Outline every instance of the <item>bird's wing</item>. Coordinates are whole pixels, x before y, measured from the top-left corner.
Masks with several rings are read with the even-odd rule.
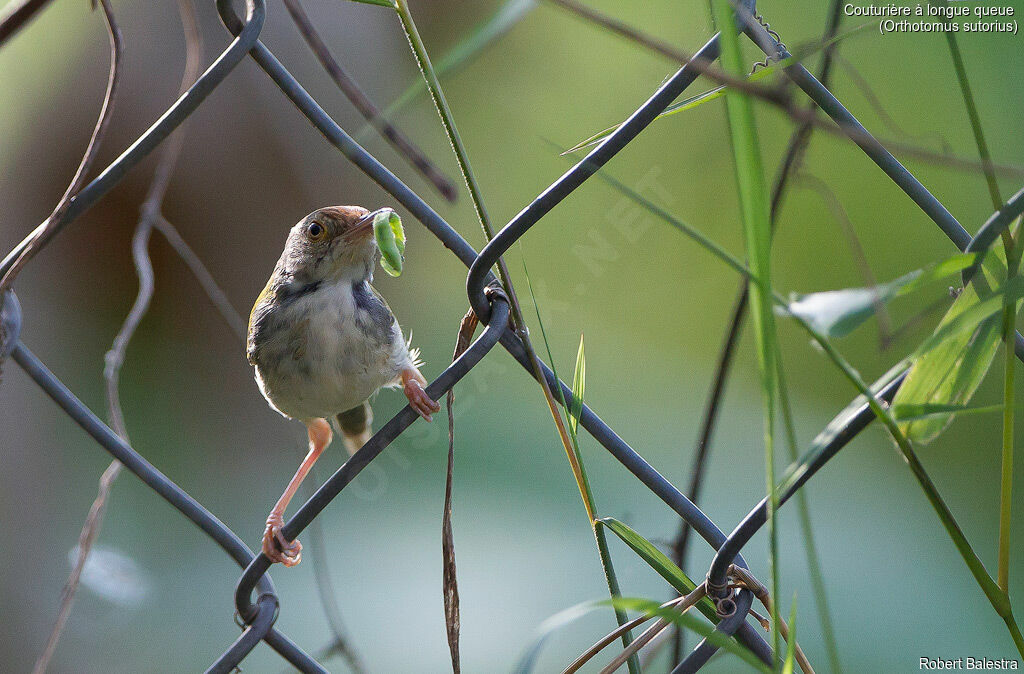
[[[247,331],[246,350],[247,360],[254,365],[257,349],[257,333],[259,329],[261,321],[265,316],[272,300],[275,295],[274,280],[273,275],[256,299],[250,313]]]

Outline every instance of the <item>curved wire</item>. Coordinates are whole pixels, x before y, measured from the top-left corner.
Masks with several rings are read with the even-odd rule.
[[[417,413],[407,404],[371,437],[359,450],[346,461],[288,521],[282,528],[281,533],[288,540],[294,540],[325,507],[372,461],[378,456],[407,428],[418,418]],[[501,334],[508,327],[509,309],[508,302],[503,295],[496,298],[495,319],[461,356],[440,374],[425,390],[434,400],[439,399],[475,366],[497,343]],[[236,587],[235,598],[236,608],[243,620],[248,622],[257,611],[251,600],[251,592],[263,579],[270,565],[269,559],[262,553],[253,559],[246,568]]]
[[[489,270],[510,247],[544,216],[595,173],[630,142],[675,100],[700,74],[701,64],[715,60],[719,52],[719,34],[716,33],[704,46],[620,126],[585,157],[564,174],[510,221],[484,248],[471,266],[467,279],[467,290],[471,306],[483,322],[487,323],[487,305],[483,290]]]

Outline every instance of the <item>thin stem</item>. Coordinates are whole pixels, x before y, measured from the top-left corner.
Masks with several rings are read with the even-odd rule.
[[[78,192],[95,157],[108,125],[119,80],[122,49],[122,37],[108,0],[101,0],[100,4],[108,35],[110,62],[106,89],[101,110],[88,145],[74,177],[47,221],[47,225],[37,233],[0,282],[0,298],[2,298],[24,264],[45,245],[53,234],[50,224],[57,222],[66,210],[73,195]],[[34,665],[33,674],[44,674],[55,652],[69,616],[87,559],[99,532],[109,491],[122,466],[116,460],[109,465],[100,478],[98,491],[79,536],[76,561],[62,591],[60,604],[55,622],[43,650]],[[145,294],[144,272],[143,267],[138,267],[140,274],[139,301]],[[115,430],[124,437],[122,423],[120,428],[115,424]],[[148,232],[143,237],[148,240]]]
[[[478,219],[488,241],[493,238],[493,228],[467,154],[458,131],[451,111],[408,6],[407,0],[394,0],[394,6],[453,150],[470,195]],[[525,321],[504,258],[499,256],[497,262],[498,274],[509,300],[512,318],[525,352],[532,364],[534,376],[540,384],[550,412],[584,500],[591,523],[591,528],[595,528],[593,507],[579,458],[528,334]],[[606,544],[602,545],[603,536],[594,529],[603,568],[612,596],[618,596],[618,586]],[[639,674],[639,661],[631,657],[629,664],[630,674]],[[621,626],[627,619],[624,612],[616,610],[616,619]],[[628,632],[623,636],[624,644],[631,638]]]
[[[830,662],[831,671],[839,674],[842,670],[836,635],[832,621],[821,564],[814,536],[808,500],[804,489],[796,492],[797,507],[802,531],[805,541],[804,549],[807,560],[808,569],[821,623],[822,633]],[[797,439],[791,406],[782,364],[780,351],[777,357],[778,367],[779,397],[790,462],[795,463],[799,458]]]
[[[1014,432],[1014,398],[1016,301],[1009,300],[1004,303],[1003,316],[1003,336],[1005,356],[1004,367],[1004,396],[999,519],[997,584],[1003,593],[1008,593],[1008,589],[1012,495]],[[984,172],[992,204],[997,211],[1003,203],[983,129],[964,61],[955,36],[946,31],[946,39],[979,154],[984,166]],[[1007,261],[1007,283],[1018,274],[1020,256],[1015,250],[1015,242],[1008,226],[1001,234]]]
[[[740,283],[730,320],[722,346],[711,390],[704,408],[699,439],[696,448],[688,495],[693,502],[697,502],[702,484],[714,430],[719,414],[722,395],[730,372],[736,345],[747,309],[749,297],[749,284],[745,276]],[[808,121],[803,121],[791,134],[774,182],[770,201],[769,216],[772,232],[777,231],[780,210],[791,179],[797,172],[815,127]],[[821,39],[824,44],[819,79],[824,86],[828,86],[837,52],[838,42],[834,41],[842,22],[842,0],[832,0],[827,23]],[[822,613],[823,630],[834,674],[843,674],[830,618],[824,614],[827,601],[823,585],[815,585],[816,600]],[[681,524],[673,549],[675,563],[684,569],[686,552],[692,529],[687,521]],[[683,652],[683,632],[677,629],[673,641],[674,662],[681,660]],[[809,547],[813,548],[809,525],[803,528]],[[814,103],[807,108],[813,111]]]
[[[449,202],[455,202],[457,195],[456,188],[432,161],[393,123],[384,117],[378,107],[363,90],[358,83],[336,60],[325,42],[310,20],[299,0],[284,0],[285,6],[302,36],[324,69],[346,97],[372,127],[389,143]]]
[[[1003,314],[1004,328],[1004,351],[1005,355],[1004,372],[1003,430],[1001,470],[999,530],[998,565],[997,583],[1004,593],[1008,592],[1011,517],[1014,437],[1014,391],[1015,355],[1014,349],[1016,301],[1006,303]]]
[[[232,305],[226,294],[214,278],[209,270],[173,224],[168,221],[162,214],[158,214],[154,226],[162,235],[175,252],[187,266],[230,329],[239,340],[245,342],[247,326],[246,320]]]
[[[778,391],[776,355],[777,351],[771,284],[771,234],[770,211],[752,99],[736,89],[727,89],[725,99],[733,152],[737,186],[741,208],[746,251],[755,280],[751,285],[752,322],[756,339],[763,403],[766,490],[768,495],[769,556],[771,561],[771,596],[779,596],[779,553],[777,512],[779,501],[777,490],[774,457],[776,401]],[[731,29],[735,22],[731,0],[711,0],[712,14],[721,36],[721,63],[724,70],[741,77],[744,70],[738,35]],[[772,626],[773,664],[779,659],[780,637],[778,607],[773,603],[770,609]]]
[[[947,31],[945,34],[963,99],[966,107],[979,154],[982,161],[987,184],[994,208],[998,210],[1003,203],[989,150],[984,135],[978,111],[970,85],[964,62],[955,35]]]
[[[1002,445],[998,559],[997,583],[1004,593],[1008,593],[1011,518],[1012,506],[1014,435],[1015,365],[1016,358],[1015,347],[1017,301],[1006,301],[1003,311],[1004,372],[1003,430]],[[1021,250],[1020,241],[1022,228],[1018,228],[1017,240],[1011,235],[1009,248],[1007,252],[1007,283],[1018,275],[1021,259]]]
[[[572,451],[570,459],[588,518],[595,538],[602,567],[611,598],[620,597],[621,593],[617,578],[607,545],[606,534],[603,527],[597,526],[599,517],[580,449],[576,430],[570,424],[569,431],[572,442]],[[533,300],[538,324],[556,382],[559,377],[542,318],[524,257],[523,263],[529,291]],[[628,647],[632,640],[628,617],[622,609],[616,606],[614,610],[624,648]],[[570,410],[560,386],[555,388],[562,408],[568,414]],[[640,671],[639,659],[634,657],[629,660],[629,668],[631,672],[635,669]]]
[[[1016,625],[1008,597],[990,576],[918,458],[909,440],[902,432],[887,405],[883,404],[863,380],[858,372],[839,354],[829,341],[800,316],[790,314],[800,327],[806,331],[866,400],[871,410],[883,423],[896,441],[897,446],[971,573],[998,615],[1003,618],[1020,653],[1024,658],[1024,642]],[[746,265],[707,236],[678,219],[602,171],[597,174],[649,211],[681,231],[753,283],[757,278]],[[787,306],[786,299],[774,293],[773,301],[784,310]]]
[[[70,205],[72,197],[83,187],[87,175],[98,154],[98,150],[109,125],[114,101],[120,78],[120,64],[123,47],[122,35],[116,23],[108,0],[100,0],[99,6],[101,7],[108,33],[110,63],[105,93],[99,114],[86,149],[71,181],[48,218],[30,234],[27,244],[0,280],[0,298],[9,290],[23,267],[41,250],[49,243],[56,231],[58,224]]]

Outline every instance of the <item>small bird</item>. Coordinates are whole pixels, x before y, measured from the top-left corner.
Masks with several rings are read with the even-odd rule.
[[[297,541],[287,542],[281,534],[284,511],[308,472],[332,439],[332,425],[340,431],[350,455],[359,449],[371,436],[372,411],[368,399],[382,387],[402,387],[412,409],[429,422],[440,407],[423,389],[427,383],[419,369],[418,350],[411,348],[386,302],[370,284],[379,252],[373,233],[374,218],[387,208],[372,212],[358,206],[332,206],[313,211],[291,228],[283,252],[267,284],[255,303],[250,316],[247,340],[247,360],[254,366],[257,385],[270,406],[285,417],[302,421],[308,428],[309,452],[268,517],[261,550],[271,561],[293,566],[300,562],[302,545]]]

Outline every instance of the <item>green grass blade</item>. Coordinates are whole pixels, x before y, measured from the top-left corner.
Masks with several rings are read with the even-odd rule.
[[[998,318],[990,317],[979,322],[978,329],[969,332],[965,331],[946,340],[915,360],[907,379],[898,392],[894,401],[896,406],[919,405],[967,405],[987,373],[995,356],[1000,338],[1000,322]],[[943,432],[954,419],[955,415],[901,421],[901,429],[913,442],[924,444],[931,442]],[[964,288],[940,323],[936,331],[941,330],[962,316],[977,311],[981,302],[976,281]],[[986,256],[987,261],[995,256]]]
[[[763,405],[766,482],[769,506],[769,554],[771,562],[771,595],[779,597],[778,539],[776,515],[778,500],[775,486],[774,447],[777,385],[776,341],[771,282],[771,230],[767,190],[752,101],[745,93],[727,88],[725,97],[742,218],[746,251],[751,271],[757,280],[751,284],[751,309],[761,381]],[[739,43],[732,6],[729,0],[712,0],[712,12],[721,37],[721,63],[726,72],[742,77],[745,69]],[[771,618],[773,630],[773,654],[776,659],[779,653],[778,608],[774,603]]]
[[[581,334],[577,355],[573,379],[572,390],[573,400],[568,411],[570,420],[570,429],[575,439],[578,432],[578,426],[580,417],[582,413],[583,400],[585,391],[586,373],[584,342],[584,336]]]
[[[695,590],[696,585],[677,565],[655,546],[629,526],[614,518],[606,517],[596,521],[603,526],[609,529],[680,594],[684,596]],[[719,620],[714,606],[710,599],[704,598],[697,604],[697,608],[707,617],[715,623]]]
[[[596,524],[597,518],[597,509],[581,452],[575,427],[570,423],[570,436],[575,459],[574,472],[595,539],[603,572],[611,598],[621,597],[621,591],[608,547],[604,530]],[[574,378],[572,409],[578,410],[575,416],[577,423],[582,409],[585,384],[585,358],[583,348],[583,338],[582,333]],[[524,257],[523,261],[524,273],[537,317],[542,337],[555,380],[560,381],[555,360],[552,354],[549,342]],[[572,421],[573,417],[564,396],[561,386],[556,386],[557,399]],[[640,668],[639,658],[635,655],[626,662],[630,673],[639,673]],[[615,606],[614,610],[617,624],[621,626],[627,622],[627,617],[624,611]],[[631,630],[622,635],[621,640],[624,647],[629,645],[633,639]]]
[[[796,594],[794,593],[788,624],[789,632],[786,656],[782,668],[782,674],[794,674],[796,650],[796,621],[797,615]]]
[[[978,150],[984,166],[984,172],[993,206],[997,210],[1002,206],[1003,200],[1000,193],[996,176],[992,166],[992,159],[984,135],[978,111],[974,99],[966,69],[955,35],[947,30],[946,37],[958,82],[968,115]]]
[[[831,664],[831,671],[835,674],[842,674],[842,667],[839,653],[838,642],[832,620],[825,583],[812,524],[808,496],[804,490],[798,490],[795,497],[804,543],[804,551],[820,620],[822,635]],[[778,359],[779,367],[779,398],[790,463],[795,464],[799,458],[796,432],[780,350]]]
[[[893,404],[892,409],[893,416],[901,422],[925,419],[935,416],[939,416],[955,414],[984,414],[1004,411],[1004,404],[981,406],[970,406],[953,404],[931,403],[923,404]]]

